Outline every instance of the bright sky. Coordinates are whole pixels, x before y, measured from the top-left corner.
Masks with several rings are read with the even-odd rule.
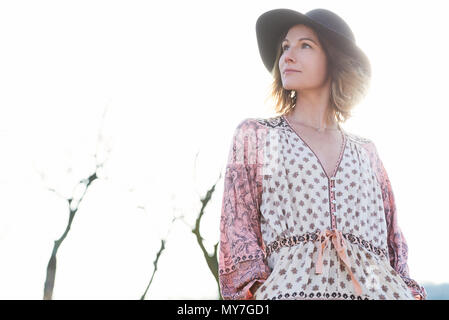
[[[346,130],[371,139],[375,142],[391,180],[397,204],[399,222],[409,246],[409,266],[412,278],[420,282],[449,283],[449,261],[446,252],[449,211],[445,202],[449,175],[444,166],[449,160],[446,131],[449,105],[446,88],[449,50],[445,33],[449,28],[443,1],[247,1],[57,1],[1,1],[0,6],[0,142],[0,299],[41,299],[48,262],[54,241],[62,235],[68,219],[67,202],[60,197],[71,197],[78,181],[88,177],[95,168],[94,154],[98,150],[98,161],[106,160],[97,180],[91,185],[76,215],[69,234],[59,250],[54,299],[140,299],[153,272],[153,262],[162,238],[168,240],[146,299],[217,299],[217,287],[188,224],[178,221],[169,227],[173,215],[183,215],[192,226],[201,205],[200,199],[217,179],[224,166],[233,131],[238,123],[247,117],[267,117],[274,114],[266,98],[272,80],[259,57],[255,33],[255,23],[259,15],[271,9],[288,8],[304,12],[320,7],[330,9],[344,18],[353,30],[358,44],[369,56],[374,71],[370,94],[357,108],[353,118],[343,125]],[[218,240],[223,183],[221,178],[203,219],[202,232],[210,251]],[[101,128],[102,140],[97,144]]]

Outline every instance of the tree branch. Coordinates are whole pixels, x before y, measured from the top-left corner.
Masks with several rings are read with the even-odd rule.
[[[80,181],[79,182],[75,189],[75,193],[77,189],[80,185],[83,189],[82,195],[78,198],[74,198],[64,199],[68,202],[69,212],[69,219],[65,230],[61,237],[54,242],[52,253],[48,263],[44,288],[44,300],[52,300],[57,264],[57,254],[60,247],[70,231],[73,220],[84,197],[90,185],[98,178],[97,174],[97,170],[103,167],[104,161],[99,164],[97,156],[99,147],[99,141],[102,141],[102,125],[97,140],[97,149],[95,154],[96,164],[96,171],[87,178]],[[63,198],[54,188],[48,188],[49,191],[55,192],[58,196]],[[104,120],[108,106],[106,106],[103,114],[102,123]],[[41,179],[45,176],[41,173]],[[106,153],[109,153],[109,148]]]
[[[191,232],[196,235],[197,242],[201,249],[205,258],[207,264],[217,283],[219,299],[222,300],[219,284],[218,271],[218,262],[217,249],[220,242],[214,243],[214,249],[213,254],[209,254],[205,248],[204,243],[204,239],[201,234],[200,229],[201,220],[204,214],[206,206],[207,206],[215,190],[215,186],[221,178],[221,171],[217,180],[213,186],[208,190],[205,197],[201,199],[202,205],[200,211],[196,220],[195,227]]]

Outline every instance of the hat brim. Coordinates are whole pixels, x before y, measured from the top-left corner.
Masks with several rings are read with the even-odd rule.
[[[315,21],[302,13],[289,9],[276,9],[264,13],[257,19],[256,26],[256,36],[260,55],[265,66],[270,73],[272,73],[278,48],[280,46],[281,36],[284,33],[291,27],[297,24],[304,24],[310,27],[325,37],[334,44],[348,54],[357,58],[367,70],[370,74],[370,67],[368,58],[362,50],[355,45],[353,41]]]

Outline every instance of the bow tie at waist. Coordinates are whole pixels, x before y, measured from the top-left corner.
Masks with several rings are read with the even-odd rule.
[[[334,245],[338,254],[339,258],[343,261],[347,268],[349,273],[356,292],[358,295],[362,295],[362,289],[359,283],[352,272],[350,264],[348,258],[346,254],[346,243],[341,231],[333,229],[334,230],[323,230],[320,234],[319,238],[320,244],[319,253],[316,264],[316,274],[321,274],[322,272],[323,261],[322,260],[324,251],[327,246],[330,238]]]

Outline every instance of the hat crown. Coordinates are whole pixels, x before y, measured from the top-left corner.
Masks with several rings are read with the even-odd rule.
[[[305,14],[289,9],[281,8],[268,11],[259,16],[256,23],[256,34],[259,51],[263,62],[268,71],[272,73],[274,69],[276,57],[280,46],[281,38],[292,26],[299,24],[307,25],[332,43],[336,47],[360,61],[366,70],[370,71],[369,61],[364,52],[357,46],[354,35],[350,27],[342,18],[332,11],[320,8],[312,10]]]
[[[355,42],[355,38],[353,32],[345,21],[339,16],[333,12],[325,9],[315,9],[310,11],[304,14],[316,22],[331,30],[338,33],[343,36],[352,41]]]

